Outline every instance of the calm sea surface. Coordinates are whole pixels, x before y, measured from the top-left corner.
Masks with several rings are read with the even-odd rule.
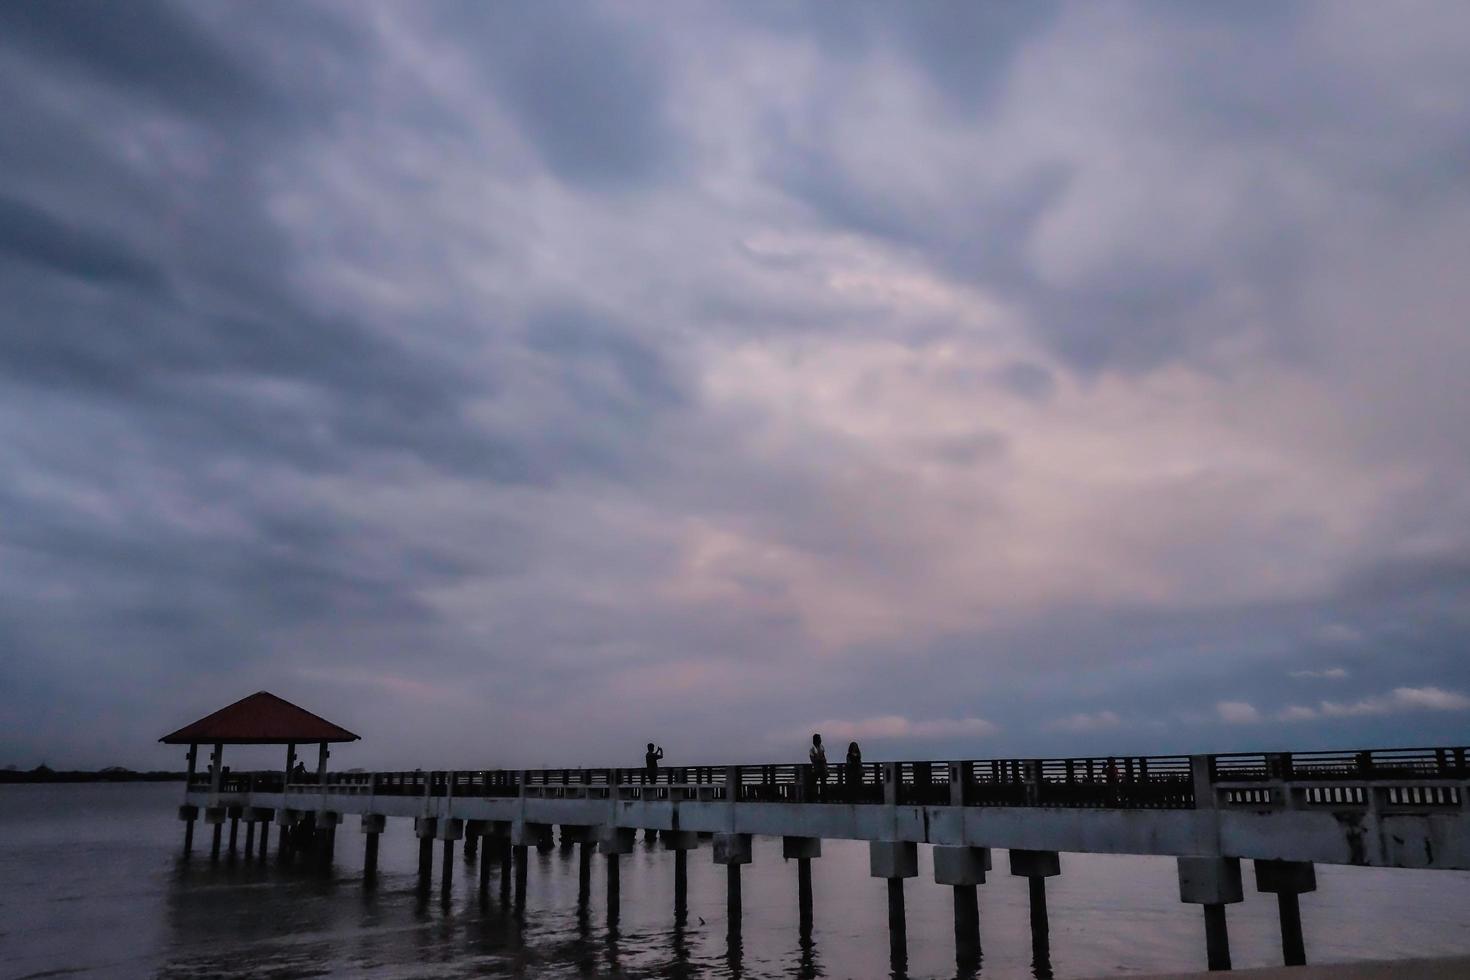
[[[361,886],[362,839],[351,817],[338,832],[337,863],[330,875],[251,864],[209,866],[207,833],[199,833],[193,863],[179,863],[182,829],[173,812],[183,790],[176,784],[0,786],[0,976],[9,977],[90,975],[112,977],[572,977],[614,975],[642,977],[890,977],[885,883],[868,877],[865,844],[829,841],[813,867],[815,926],[805,941],[797,928],[795,865],[781,861],[779,840],[756,839],[754,864],[745,869],[743,937],[733,948],[726,938],[724,869],[713,865],[707,848],[689,855],[688,922],[679,929],[673,919],[673,855],[643,844],[623,861],[621,914],[615,931],[607,928],[602,858],[595,859],[591,906],[578,910],[576,852],[532,853],[526,907],[520,916],[501,905],[496,874],[488,901],[480,902],[472,866],[457,855],[453,892],[440,900],[437,858],[433,898],[421,902],[415,890],[416,842],[407,821],[391,821],[381,843],[379,887],[367,894]],[[1083,976],[1204,968],[1203,924],[1198,908],[1178,903],[1174,863],[1166,858],[1063,855],[1063,876],[1049,880],[1050,964],[1033,964],[1025,880],[1010,877],[1000,851],[990,881],[981,888],[982,977]],[[1320,962],[1470,953],[1470,874],[1321,867],[1318,891],[1301,900],[1309,960]],[[952,978],[956,973],[950,889],[933,885],[926,848],[920,848],[921,877],[907,882],[907,976]],[[1236,967],[1280,963],[1274,898],[1256,893],[1247,869],[1247,900],[1228,911]]]

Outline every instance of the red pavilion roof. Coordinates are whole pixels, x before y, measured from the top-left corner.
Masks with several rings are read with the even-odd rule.
[[[360,737],[275,695],[262,691],[247,697],[161,738],[160,742],[168,744],[216,743],[233,744],[271,744],[356,741]]]

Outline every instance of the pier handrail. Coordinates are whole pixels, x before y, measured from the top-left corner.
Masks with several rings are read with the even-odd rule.
[[[1366,803],[1365,783],[1389,784],[1387,801],[1393,803],[1395,790],[1448,781],[1470,781],[1470,751],[1465,746],[1269,753],[1227,753],[1195,757],[1185,755],[876,762],[865,762],[851,770],[841,762],[829,765],[826,781],[819,786],[810,766],[803,763],[663,767],[651,772],[641,768],[493,769],[327,773],[324,786],[314,773],[285,780],[282,772],[226,773],[220,785],[223,793],[283,792],[374,793],[378,795],[483,798],[546,796],[722,800],[754,802],[1073,807],[1141,809],[1191,809],[1199,807],[1196,765],[1203,764],[1208,783],[1221,805],[1280,804],[1283,784],[1306,784],[1296,791],[1305,803],[1328,802]],[[208,774],[200,774],[190,788],[208,788]],[[1443,796],[1449,805],[1460,798],[1453,786]]]

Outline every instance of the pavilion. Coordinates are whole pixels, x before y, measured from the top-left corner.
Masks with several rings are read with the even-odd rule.
[[[218,858],[224,809],[218,805],[223,776],[222,755],[224,745],[287,745],[287,751],[282,788],[289,781],[296,762],[296,745],[316,743],[319,747],[317,777],[319,783],[325,780],[329,744],[356,741],[361,737],[270,692],[260,691],[218,710],[161,738],[161,744],[188,745],[186,794],[195,777],[198,745],[211,745],[209,799],[204,819],[215,827],[212,856]],[[185,855],[191,850],[197,807],[186,804],[180,808],[180,818],[186,821]],[[230,848],[234,854],[238,814],[232,814]],[[253,819],[247,827],[253,839]],[[265,843],[263,830],[261,849],[264,854]],[[247,838],[247,855],[253,841]]]

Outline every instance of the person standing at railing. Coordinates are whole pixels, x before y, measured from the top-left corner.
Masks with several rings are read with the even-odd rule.
[[[827,776],[827,760],[824,747],[819,733],[814,733],[812,739],[812,745],[809,751],[812,778],[815,785],[815,796],[819,801],[822,797]]]
[[[664,751],[661,746],[656,746],[651,741],[647,746],[647,750],[645,754],[645,771],[644,782],[650,784],[655,783],[657,779],[659,761],[664,757]]]
[[[303,762],[298,761],[291,772],[291,782],[300,784],[306,782],[307,771]]]
[[[848,748],[844,765],[843,780],[845,784],[846,796],[849,802],[857,802],[858,795],[862,780],[862,756],[857,742],[851,741]]]

